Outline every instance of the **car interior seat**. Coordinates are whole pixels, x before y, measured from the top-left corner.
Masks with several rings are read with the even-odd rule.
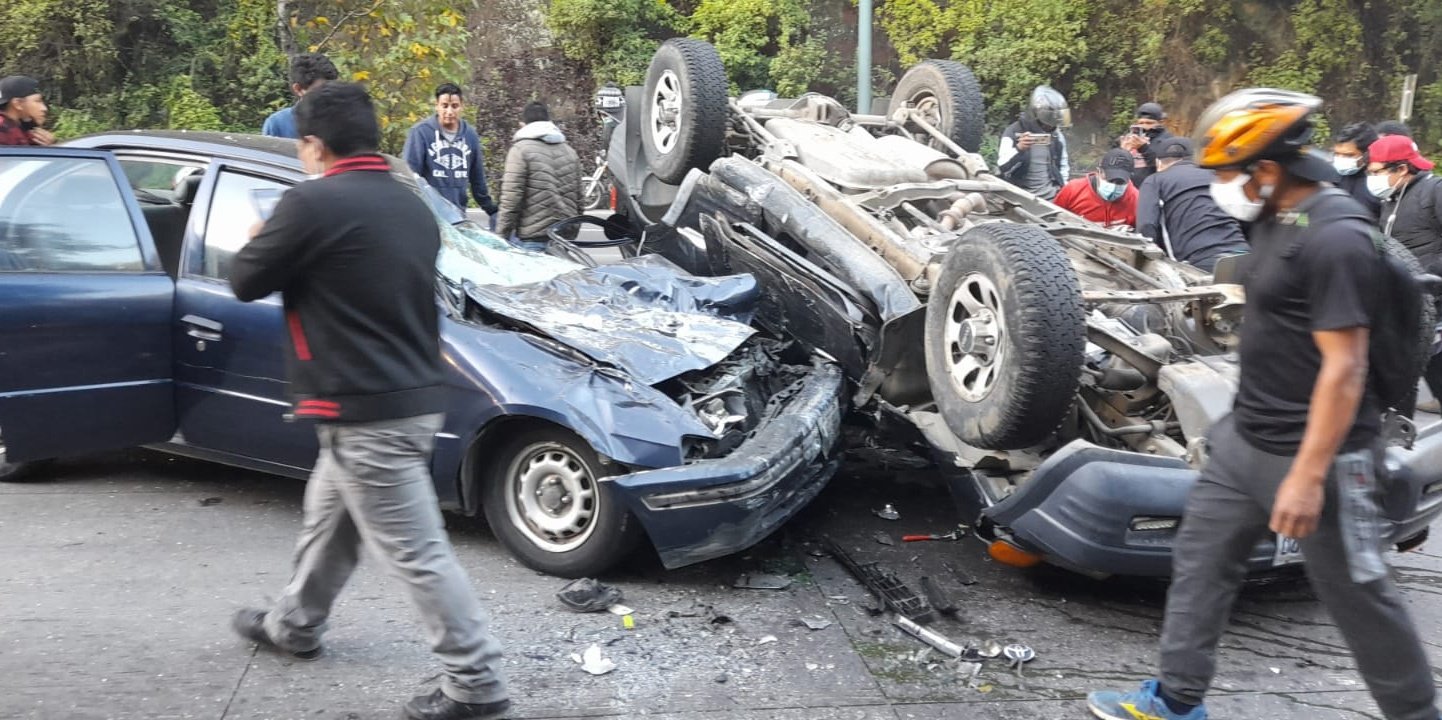
[[[153,200],[140,196],[141,208],[151,232],[159,258],[164,269],[172,277],[176,277],[185,235],[185,230],[191,208],[203,178],[203,170],[198,170],[183,177],[173,189],[174,202],[160,201],[156,195]]]

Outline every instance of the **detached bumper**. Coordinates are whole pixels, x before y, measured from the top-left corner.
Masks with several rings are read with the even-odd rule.
[[[984,511],[987,516],[1011,531],[1015,541],[1057,565],[1088,574],[1168,577],[1171,573],[1171,551],[1176,538],[1175,520],[1179,519],[1198,473],[1179,460],[1104,448],[1076,440],[1047,459],[1019,491]],[[1413,451],[1389,450],[1388,463],[1393,469],[1393,497],[1388,501],[1409,504],[1404,521],[1392,523],[1390,542],[1400,542],[1421,535],[1442,511],[1442,432],[1419,439]],[[1270,536],[1256,546],[1249,561],[1249,570],[1256,575],[1274,569],[1275,541]]]
[[[843,376],[835,365],[818,365],[787,399],[774,405],[769,416],[746,441],[725,457],[701,461],[678,467],[644,471],[615,477],[611,482],[647,531],[666,568],[681,567],[744,550],[767,536],[813,499],[838,469]]]

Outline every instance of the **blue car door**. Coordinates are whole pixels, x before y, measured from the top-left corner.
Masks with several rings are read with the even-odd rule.
[[[0,456],[0,461],[23,462],[170,440],[175,430],[170,334],[175,286],[159,261],[147,225],[114,157],[104,152],[63,148],[0,148]]]
[[[183,441],[191,447],[221,453],[287,474],[301,474],[311,467],[319,451],[312,424],[288,421],[285,328],[279,294],[246,304],[236,300],[229,286],[229,260],[248,240],[251,226],[260,220],[257,198],[272,197],[290,187],[290,179],[277,177],[272,171],[219,160],[210,167],[198,193],[177,280],[175,346],[177,397]]]

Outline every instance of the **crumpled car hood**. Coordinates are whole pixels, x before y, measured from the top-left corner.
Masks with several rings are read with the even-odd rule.
[[[577,269],[540,282],[510,286],[465,284],[466,293],[484,312],[542,333],[594,359],[624,369],[638,381],[651,386],[681,374],[710,367],[727,357],[756,331],[749,325],[759,294],[755,279],[750,275],[695,277],[660,256],[648,255],[598,267]]]

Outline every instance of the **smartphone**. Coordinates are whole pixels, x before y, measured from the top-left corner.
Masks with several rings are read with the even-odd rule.
[[[250,190],[250,196],[252,205],[260,220],[269,220],[284,191],[276,188],[255,188]]]
[[[1052,141],[1052,135],[1048,133],[1028,133],[1034,145],[1050,145]]]
[[[1134,125],[1130,127],[1130,134],[1135,136],[1142,137],[1146,137],[1146,133],[1145,129],[1138,125]]]

